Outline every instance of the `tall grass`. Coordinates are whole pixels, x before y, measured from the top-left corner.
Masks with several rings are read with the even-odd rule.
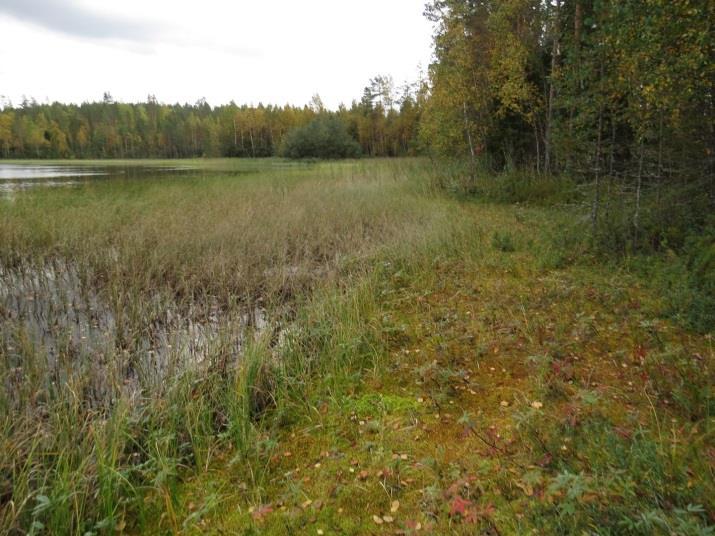
[[[472,163],[456,160],[431,162],[431,181],[435,188],[461,198],[497,203],[525,205],[556,208],[554,216],[563,222],[553,234],[550,259],[545,263],[552,267],[560,267],[578,260],[625,263],[651,282],[655,290],[664,295],[666,304],[664,313],[686,327],[705,333],[711,332],[715,323],[715,301],[712,297],[715,286],[715,255],[713,247],[715,232],[713,180],[706,176],[680,180],[649,177],[640,187],[622,176],[603,176],[597,181],[583,177],[578,181],[563,175],[539,175],[530,170],[510,167],[496,174],[486,159]]]
[[[0,531],[86,534],[130,527],[140,531],[146,519],[161,514],[167,526],[178,528],[173,506],[179,475],[209,466],[218,444],[232,446],[238,459],[237,471],[260,480],[260,467],[250,462],[265,445],[255,436],[254,425],[284,389],[293,388],[320,366],[322,352],[311,352],[310,341],[335,336],[332,325],[321,325],[320,307],[333,307],[331,299],[396,251],[426,250],[458,232],[451,217],[455,203],[431,195],[428,175],[419,161],[383,161],[286,165],[275,161],[243,163],[211,161],[193,175],[176,179],[90,183],[75,189],[36,190],[0,200],[0,376]],[[359,355],[370,353],[370,341],[353,339],[346,321],[330,367],[356,354],[346,348],[361,347]],[[369,304],[355,289],[353,314]],[[306,307],[312,294],[326,288],[319,306]]]

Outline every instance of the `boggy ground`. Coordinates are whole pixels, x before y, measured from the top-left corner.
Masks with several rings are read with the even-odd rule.
[[[37,189],[0,200],[0,532],[12,534],[410,534],[712,534],[714,522],[713,341],[673,324],[655,284],[629,273],[624,264],[589,257],[582,206],[527,207],[459,199],[435,187],[445,170],[419,159],[319,163],[226,160],[189,162],[195,174],[89,183],[70,189]],[[528,187],[560,193],[561,182],[538,178]]]
[[[475,204],[454,215],[471,221],[471,234],[419,261],[384,261],[358,291],[344,293],[334,310],[306,318],[306,331],[326,325],[336,333],[323,339],[320,355],[341,362],[320,371],[264,417],[257,440],[260,452],[252,463],[236,457],[232,451],[219,451],[206,471],[181,488],[177,510],[160,518],[157,531],[229,534],[712,534],[715,517],[712,339],[684,331],[659,316],[659,299],[645,283],[613,266],[558,266],[545,238],[559,216],[540,211]]]

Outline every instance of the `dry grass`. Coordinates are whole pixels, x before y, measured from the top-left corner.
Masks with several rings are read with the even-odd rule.
[[[75,189],[40,189],[0,200],[0,369],[4,379],[0,399],[3,412],[0,464],[1,527],[28,529],[35,521],[49,530],[61,528],[78,532],[119,523],[125,512],[140,516],[144,494],[174,480],[180,465],[200,465],[220,435],[237,431],[243,450],[252,448],[246,435],[255,408],[245,408],[230,388],[244,356],[261,332],[270,345],[280,344],[284,328],[296,314],[296,306],[319,286],[342,285],[370,270],[378,257],[442,241],[453,229],[449,202],[428,194],[428,181],[418,161],[299,164],[212,161],[188,163],[198,171],[178,178],[94,182]],[[116,502],[114,486],[122,487],[125,500]]]

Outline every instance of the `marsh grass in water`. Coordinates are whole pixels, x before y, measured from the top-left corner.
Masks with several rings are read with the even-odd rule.
[[[2,527],[78,532],[107,529],[128,522],[141,527],[147,492],[164,494],[170,511],[171,489],[181,468],[203,466],[211,455],[213,442],[228,433],[242,450],[252,450],[249,428],[274,395],[269,391],[258,394],[254,387],[265,367],[246,358],[256,344],[265,351],[285,345],[298,302],[319,286],[344,284],[366,272],[374,259],[385,252],[441,239],[452,228],[447,205],[425,195],[429,187],[416,161],[285,165],[277,161],[238,163],[216,160],[204,164],[194,175],[152,180],[90,182],[71,189],[38,189],[0,200],[0,346],[2,374],[2,454],[0,458],[0,487]]]
[[[711,534],[713,523],[713,340],[663,320],[670,305],[624,265],[595,263],[587,245],[565,229],[580,228],[574,208],[501,205],[441,193],[434,185],[450,179],[424,160],[300,163],[217,160],[189,162],[195,173],[152,180],[96,181],[71,189],[36,189],[0,201],[0,375],[0,530],[18,533],[211,533],[279,534],[311,532],[358,534],[385,531],[449,533],[576,533]],[[555,186],[534,184],[541,205]]]

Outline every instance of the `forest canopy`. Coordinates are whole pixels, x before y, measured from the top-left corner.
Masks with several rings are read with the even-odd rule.
[[[707,0],[655,0],[627,2],[608,0],[436,0],[427,5],[426,14],[433,23],[435,60],[429,71],[429,92],[420,120],[420,140],[431,154],[466,159],[470,171],[459,187],[475,192],[478,172],[520,171],[539,176],[562,175],[585,185],[591,197],[590,217],[595,241],[608,249],[624,252],[644,248],[681,247],[688,233],[714,226],[711,216],[715,210],[715,41],[713,29],[715,3]]]

